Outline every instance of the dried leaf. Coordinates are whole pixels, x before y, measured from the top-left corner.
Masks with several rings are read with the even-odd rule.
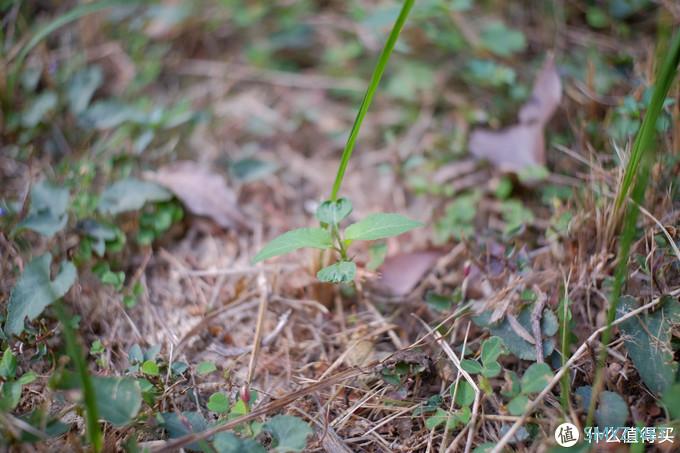
[[[518,114],[520,122],[501,131],[497,131],[486,129],[476,129],[470,134],[469,147],[471,154],[479,159],[486,159],[502,170],[516,172],[534,166],[541,166],[546,164],[545,153],[544,127],[558,107],[562,97],[562,85],[555,66],[554,58],[550,55],[546,60],[534,83],[531,98],[523,105]]]
[[[419,282],[444,253],[440,251],[431,250],[406,253],[388,257],[379,269],[381,275],[377,283],[381,289],[393,296],[402,296],[411,292]]]
[[[145,178],[155,182],[167,188],[179,198],[188,210],[195,214],[209,217],[222,227],[227,228],[236,228],[249,229],[249,224],[241,212],[237,204],[236,195],[226,184],[222,176],[197,163],[189,161],[181,161],[163,167],[157,171],[145,173]]]
[[[477,129],[472,132],[469,142],[470,152],[479,159],[487,160],[502,170],[515,172],[527,167],[545,164],[545,148],[542,125],[538,123],[518,124],[499,131],[483,129]]]
[[[531,96],[529,100],[522,106],[519,112],[519,122],[525,124],[535,122],[545,125],[550,119],[557,109],[562,99],[562,86],[560,78],[557,72],[553,56],[549,56],[544,63],[540,71],[535,80]]]

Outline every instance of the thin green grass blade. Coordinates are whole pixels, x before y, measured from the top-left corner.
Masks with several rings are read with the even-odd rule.
[[[92,446],[93,451],[97,453],[103,450],[103,440],[101,430],[98,422],[99,416],[96,401],[96,396],[91,376],[89,374],[83,352],[77,340],[76,335],[69,323],[69,318],[61,302],[57,301],[53,306],[61,324],[66,345],[67,352],[73,363],[80,381],[81,388],[83,392],[86,414],[87,437]]]
[[[401,10],[381,53],[358,112],[346,143],[331,194],[331,200],[336,200],[338,195],[349,160],[352,154],[359,131],[380,81],[390,57],[399,35],[406,21],[415,0],[405,0]]]
[[[564,368],[568,360],[571,346],[571,332],[569,328],[569,323],[570,319],[569,314],[570,306],[570,302],[568,290],[568,282],[565,282],[562,303],[559,309],[558,317],[560,318],[560,329],[559,333],[561,346],[560,350],[561,354],[561,363]],[[560,385],[561,385],[561,401],[562,407],[565,412],[568,412],[569,408],[569,397],[570,391],[569,378],[569,374],[565,373],[562,377]]]
[[[649,149],[656,132],[656,124],[671,84],[675,77],[678,64],[680,60],[680,34],[676,34],[668,51],[666,59],[658,74],[650,104],[634,142],[631,153],[617,197],[615,207],[618,212],[628,195],[632,184],[638,171],[643,155]]]
[[[655,148],[650,146],[656,134],[656,124],[664,102],[673,81],[677,74],[678,64],[680,64],[680,32],[676,32],[666,55],[666,59],[659,71],[654,87],[651,103],[636,137],[631,155],[616,202],[616,208],[623,207],[631,184],[635,181],[630,197],[634,203],[628,204],[623,217],[623,230],[620,238],[618,259],[614,274],[614,278],[607,318],[607,328],[603,333],[601,341],[602,347],[599,354],[592,395],[585,426],[592,426],[596,403],[600,392],[603,387],[603,371],[607,354],[607,346],[611,339],[612,333],[612,323],[615,318],[623,286],[628,270],[628,260],[635,233],[639,210],[638,206],[642,205],[650,169],[654,161]]]

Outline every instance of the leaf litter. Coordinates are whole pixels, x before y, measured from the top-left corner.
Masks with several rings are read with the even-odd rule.
[[[166,184],[150,179],[178,198],[197,218],[189,219],[183,237],[161,240],[137,254],[133,247],[115,256],[143,289],[139,305],[122,313],[117,294],[80,276],[77,289],[64,297],[82,315],[80,332],[87,344],[100,339],[115,358],[106,370],[91,361],[92,372],[116,376],[126,369],[125,353],[138,343],[145,348],[157,345],[161,373],[189,363],[158,400],[168,432],[140,429],[143,422],[159,415],[155,406],[142,402],[137,426],[107,430],[112,440],[123,442],[123,436],[139,436],[140,446],[155,448],[159,439],[206,429],[210,422],[206,403],[214,390],[233,396],[245,380],[248,356],[220,356],[220,349],[251,350],[263,274],[271,307],[264,316],[264,332],[279,333],[262,348],[253,386],[267,393],[254,407],[253,419],[264,423],[280,412],[300,417],[317,431],[310,436],[298,429],[292,447],[318,448],[330,434],[347,451],[397,450],[414,451],[450,446],[453,451],[463,451],[469,431],[474,446],[493,445],[508,428],[508,399],[495,395],[503,375],[486,380],[493,395],[482,394],[481,416],[474,427],[427,430],[424,418],[409,409],[439,395],[444,402],[434,412],[442,422],[449,413],[449,387],[458,371],[410,314],[424,318],[431,329],[449,317],[443,328],[454,351],[476,361],[489,334],[496,333],[513,353],[497,359],[504,370],[515,370],[518,384],[536,355],[531,315],[533,302],[522,295],[536,281],[548,297],[540,322],[546,362],[553,370],[559,343],[554,320],[566,275],[576,347],[598,326],[613,248],[594,241],[606,200],[550,197],[550,204],[534,204],[528,195],[511,186],[511,198],[532,209],[537,227],[509,239],[494,236],[492,221],[486,214],[498,171],[477,172],[471,163],[444,174],[440,182],[457,184],[460,173],[478,176],[457,191],[480,190],[470,206],[474,221],[464,225],[472,234],[447,238],[441,252],[430,249],[430,237],[421,231],[390,243],[375,261],[385,261],[368,283],[385,285],[393,300],[385,305],[372,293],[318,283],[311,277],[329,263],[313,252],[257,268],[248,262],[262,243],[286,227],[307,225],[313,217],[299,206],[319,201],[326,176],[319,168],[337,157],[338,135],[349,127],[350,115],[336,114],[332,133],[317,126],[322,112],[350,111],[354,104],[317,86],[304,89],[319,62],[303,60],[301,72],[277,73],[254,65],[244,74],[256,74],[257,84],[238,73],[200,75],[201,65],[191,66],[197,82],[181,95],[209,101],[225,116],[239,121],[211,123],[207,141],[214,155],[225,147],[230,162],[240,159],[230,150],[254,146],[266,161],[281,162],[281,171],[256,181],[242,180],[237,193],[218,172],[194,162],[178,172],[182,188],[172,188],[173,169],[166,172]],[[409,98],[384,99],[368,114],[374,130],[367,129],[343,195],[351,198],[360,213],[377,206],[390,211],[423,213],[416,217],[429,224],[457,194],[433,191],[417,194],[405,187],[399,176],[418,165],[464,162],[449,146],[449,113],[463,109],[457,94],[445,86],[420,86]],[[517,173],[528,166],[546,164],[544,129],[560,100],[555,67],[537,74],[531,99],[518,111],[516,127],[533,128],[529,133],[502,136],[490,129],[476,129],[471,136],[470,151],[477,133],[487,134],[486,160]],[[615,401],[619,416],[637,399],[628,422],[664,423],[660,399],[634,372],[644,352],[631,353],[625,340],[613,344],[610,365],[622,365],[623,373],[613,373],[604,401]],[[525,430],[515,437],[514,450],[550,449],[553,424],[564,415],[555,402],[560,390],[553,390],[548,404],[540,404],[531,421],[539,430]],[[416,110],[429,103],[434,92],[437,107],[430,127],[404,151],[404,163],[393,158],[389,146],[410,124]],[[472,300],[505,304],[516,321],[514,329],[500,308],[493,328],[481,327],[453,314],[465,309]],[[8,295],[24,259],[1,234],[2,272],[11,277],[0,283]],[[554,204],[576,213],[576,220],[546,244],[543,232]],[[650,297],[647,266],[637,266],[628,288],[638,304]],[[655,237],[637,244],[640,255],[653,257],[654,269],[671,269]],[[525,49],[515,28],[495,26],[482,32],[485,38],[512,32],[510,44],[494,49],[501,54]],[[677,222],[677,204],[655,192],[654,214],[669,225]],[[248,47],[249,58],[275,61],[299,56],[293,44],[280,51]],[[574,365],[572,390],[589,382],[590,359],[584,354]],[[433,311],[419,298],[418,287],[444,296],[450,311]],[[212,39],[190,23],[172,22],[169,35],[194,36],[206,43]],[[452,61],[450,67],[437,64],[432,83],[452,77],[466,62]],[[402,58],[411,58],[409,46],[420,52],[419,39],[434,39],[429,33],[405,36]],[[157,149],[140,158],[149,169],[174,158]],[[242,447],[248,438],[217,434],[213,446]],[[671,291],[679,286],[673,272],[657,273],[654,282]],[[36,110],[28,123],[58,118],[50,107]],[[314,92],[315,113],[296,106],[308,91]],[[341,360],[344,350],[369,331],[371,341],[358,342],[356,354]],[[328,45],[343,41],[345,22],[336,22],[342,32],[330,29]],[[269,425],[271,435],[289,432],[288,419]],[[36,387],[23,394],[22,409],[37,403]],[[253,225],[253,235],[239,231],[236,212]],[[566,27],[568,40],[591,38],[570,24]],[[10,154],[0,153],[2,176],[11,175]],[[463,98],[471,106],[508,93],[487,92],[483,99]],[[499,246],[491,254],[478,244],[491,235]],[[329,71],[335,73],[349,60],[353,78],[363,70],[350,58]],[[524,409],[530,398],[518,387],[516,406]],[[66,226],[52,244],[71,240],[72,231]],[[606,185],[608,181],[568,170],[570,175]],[[226,55],[207,49],[202,57],[221,62]],[[224,207],[209,199],[206,187],[215,188]],[[279,331],[276,314],[294,312]],[[297,286],[289,284],[296,272],[310,277]],[[197,324],[177,357],[176,344]],[[19,165],[21,177],[8,178],[10,188],[27,179]],[[179,75],[170,64],[162,70],[172,80]],[[206,217],[223,229],[207,228],[199,217]],[[403,352],[419,353],[424,359],[413,363]],[[120,401],[138,401],[136,387]],[[76,435],[75,429],[62,444],[67,452]],[[198,363],[210,363],[209,373],[198,374]],[[523,51],[534,57],[535,37],[529,34],[531,46]],[[468,5],[459,14],[485,14]],[[512,300],[495,301],[499,293],[514,294]],[[606,49],[601,33],[591,44]],[[367,35],[362,25],[355,26],[352,35]],[[649,324],[654,328],[658,311],[649,314]],[[359,245],[352,252],[363,258],[366,251]],[[603,168],[613,181],[617,169]],[[133,412],[115,412],[121,421]],[[666,347],[668,338],[659,336],[658,344]],[[341,13],[329,5],[333,20]],[[51,329],[49,315],[39,318]],[[559,165],[574,163],[555,156]],[[599,150],[591,155],[596,160],[606,152]],[[447,255],[448,246],[463,252]],[[195,150],[197,162],[206,150]],[[599,407],[597,417],[610,414]],[[519,70],[522,64],[506,63]],[[304,171],[293,171],[293,162]]]

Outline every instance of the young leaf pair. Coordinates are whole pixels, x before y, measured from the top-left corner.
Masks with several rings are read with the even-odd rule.
[[[353,281],[356,274],[356,264],[348,257],[347,249],[356,240],[377,240],[399,235],[422,225],[420,222],[414,221],[396,213],[380,213],[372,214],[357,222],[350,225],[341,232],[339,225],[352,211],[352,204],[347,198],[340,198],[336,200],[327,200],[320,204],[315,214],[320,223],[320,227],[310,228],[301,228],[289,231],[277,237],[267,244],[253,259],[253,263],[292,252],[301,248],[334,249],[338,253],[339,261],[322,269],[316,274],[319,281],[336,283]]]

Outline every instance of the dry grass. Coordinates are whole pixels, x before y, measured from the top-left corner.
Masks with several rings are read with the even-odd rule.
[[[155,411],[203,410],[210,394],[221,390],[236,398],[245,384],[260,394],[253,412],[219,429],[281,411],[304,418],[317,432],[307,447],[309,451],[467,452],[484,442],[498,443],[508,426],[532,422],[542,441],[513,445],[518,452],[546,451],[555,428],[565,416],[577,421],[580,409],[572,405],[566,414],[560,406],[557,389],[546,388],[522,417],[510,416],[500,395],[478,393],[471,424],[451,432],[425,429],[424,418],[412,411],[434,394],[442,393],[445,407],[451,404],[447,388],[459,380],[476,381],[459,367],[459,345],[477,346],[489,334],[471,323],[468,311],[440,315],[422,303],[427,291],[446,293],[463,286],[470,311],[494,311],[498,317],[517,314],[521,290],[533,287],[548,307],[556,310],[565,281],[579,339],[567,364],[572,388],[591,382],[607,304],[605,285],[614,268],[619,219],[614,217],[613,200],[622,174],[588,138],[582,115],[606,121],[610,100],[589,96],[592,87],[566,82],[566,99],[552,130],[572,129],[575,142],[569,147],[548,149],[553,181],[594,189],[577,193],[554,211],[536,201],[532,188],[521,189],[527,205],[533,208],[535,220],[512,244],[482,234],[502,222],[493,193],[500,177],[495,171],[464,159],[427,175],[453,187],[456,193],[472,187],[484,193],[475,221],[480,235],[443,245],[443,257],[410,294],[394,298],[380,291],[371,272],[364,275],[350,295],[312,279],[320,264],[317,254],[300,252],[254,268],[249,260],[264,242],[287,229],[311,224],[314,204],[329,191],[342,142],[335,137],[349,129],[354,105],[330,92],[340,86],[351,91],[364,86],[357,78],[273,71],[224,62],[239,54],[237,48],[218,53],[195,51],[202,39],[207,50],[221,43],[190,25],[173,31],[171,55],[163,63],[163,77],[180,83],[154,86],[160,98],[185,99],[214,113],[214,119],[185,138],[176,154],[219,167],[221,159],[254,142],[260,157],[284,164],[275,177],[248,184],[229,181],[238,196],[239,207],[255,226],[250,234],[222,230],[204,218],[190,217],[150,249],[126,251],[122,263],[133,283],[139,281],[145,289],[136,308],[123,310],[120,295],[85,273],[65,299],[82,318],[80,331],[86,345],[98,338],[105,344],[110,368],[96,373],[122,375],[127,367],[127,352],[133,344],[162,346],[161,355],[169,362],[184,361],[194,366],[205,360],[215,362],[220,372],[201,377],[192,371],[176,381],[162,375],[165,390],[153,408],[147,407],[136,431],[142,444],[156,451],[169,451],[181,445],[165,440],[151,417]],[[412,194],[401,165],[410,158],[427,155],[460,119],[461,92],[443,82],[453,69],[445,63],[438,67],[437,85],[420,99],[419,116],[404,130],[398,128],[406,114],[397,102],[381,98],[368,117],[342,193],[353,201],[357,217],[377,210],[404,212],[431,225],[451,198]],[[642,224],[643,235],[633,247],[650,268],[667,269],[664,279],[651,281],[636,262],[631,262],[627,292],[648,303],[660,294],[679,294],[680,278],[675,256],[663,255],[653,237],[658,233],[679,241],[680,207],[663,183],[679,169],[655,167]],[[634,422],[649,426],[662,417],[656,399],[641,383],[619,337],[609,347],[605,385],[622,393],[631,407]],[[35,447],[39,451],[54,451],[55,445],[68,449],[77,444],[82,421],[69,403],[57,403],[46,385],[51,365],[28,362],[35,345],[19,345],[22,367],[38,371],[39,379],[24,393],[18,414],[43,404],[76,421],[78,428],[55,444]],[[21,243],[0,232],[0,300],[5,301],[27,256],[27,242],[35,250],[74,246],[78,239],[66,234],[49,244],[33,236]],[[53,174],[51,161],[37,157],[30,165],[0,154],[1,197],[21,198],[37,174]],[[564,24],[567,28],[554,34],[558,52],[586,42],[607,53],[629,44],[634,55],[646,55],[652,36],[642,32],[628,43],[612,42],[575,24]],[[513,20],[527,32],[535,55],[551,45],[549,27],[528,27],[536,19],[531,11],[513,12]],[[400,360],[423,364],[426,371],[409,377],[400,389],[379,378],[380,371]],[[388,243],[389,255],[431,248],[432,230],[425,228]],[[546,235],[552,213],[568,209],[575,213],[567,233],[555,239]],[[133,430],[106,430],[107,447],[114,451]],[[502,367],[522,373],[528,362],[504,355]],[[261,314],[262,347],[253,347],[261,300],[267,301]],[[46,320],[50,338],[45,341],[53,349],[59,344],[58,327]],[[330,45],[341,35],[338,30],[324,29],[321,45]],[[271,134],[261,137],[252,132],[253,117],[264,123]],[[652,64],[643,56],[638,74],[649,77]],[[665,137],[664,148],[677,150],[678,137]],[[166,156],[151,156],[146,164],[153,167],[167,160]],[[314,20],[335,21],[333,7]],[[382,139],[386,129],[399,130],[393,142]],[[96,42],[83,49],[91,53],[108,43]],[[70,49],[43,49],[46,58]],[[360,28],[358,32],[369,44],[374,34]],[[518,258],[525,260],[528,271],[517,268]],[[490,380],[494,388],[500,387],[501,377]],[[406,39],[416,44],[416,29]],[[2,422],[20,428],[19,420]],[[357,249],[362,262],[367,250]],[[337,21],[338,28],[355,26]]]

